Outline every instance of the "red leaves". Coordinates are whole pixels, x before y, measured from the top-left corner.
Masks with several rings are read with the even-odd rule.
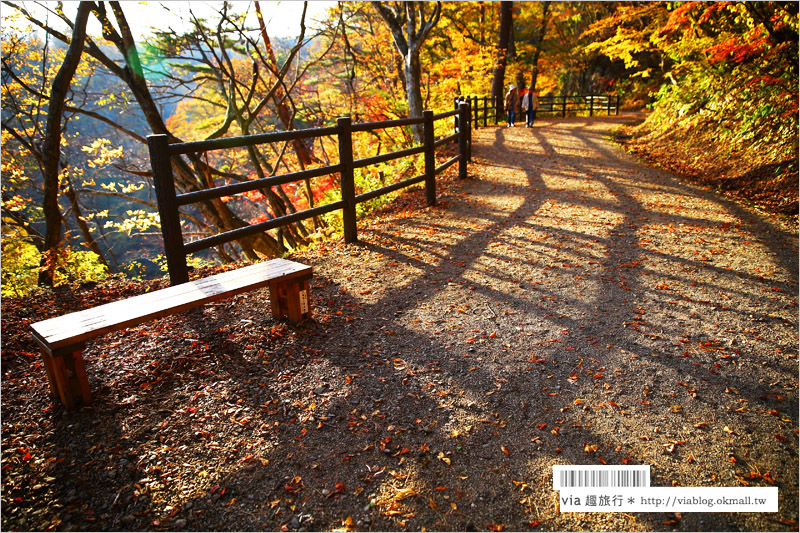
[[[302,479],[300,476],[296,476],[288,483],[283,487],[286,491],[293,495],[297,495],[305,486],[302,481]]]

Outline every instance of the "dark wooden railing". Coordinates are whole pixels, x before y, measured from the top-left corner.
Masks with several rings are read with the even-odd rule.
[[[619,96],[605,95],[583,95],[581,96],[539,96],[539,106],[536,112],[535,116],[541,116],[545,114],[559,115],[564,118],[569,114],[577,114],[588,111],[589,116],[604,114],[609,115],[618,115],[619,107]]]
[[[486,96],[461,96],[454,99],[454,105],[456,109],[461,102],[469,104],[471,112],[471,124],[473,128],[477,128],[481,127],[481,121],[483,127],[487,127],[490,121],[494,124],[498,123],[499,118],[490,98]]]
[[[589,116],[602,114],[611,115],[618,115],[619,109],[619,96],[607,95],[590,95],[575,96],[538,96],[539,106],[535,113],[534,118],[545,115],[566,117],[568,115],[576,115],[582,112],[588,112]],[[493,104],[491,98],[486,96],[461,96],[454,99],[456,108],[460,102],[468,102],[472,111],[472,127],[479,128],[483,121],[483,127],[487,127],[490,120],[496,125],[500,119],[497,109]],[[502,97],[500,104],[502,108]],[[518,113],[522,112],[520,107]]]
[[[427,205],[436,205],[435,177],[455,163],[459,162],[459,179],[466,179],[471,132],[470,104],[465,102],[452,111],[437,114],[425,110],[422,117],[376,122],[353,124],[350,117],[338,118],[336,126],[261,134],[203,141],[170,144],[167,135],[150,135],[148,141],[168,270],[172,286],[189,281],[186,255],[341,209],[345,242],[351,243],[357,240],[356,204],[372,199],[421,182],[425,183]],[[338,136],[339,163],[328,166],[179,194],[176,192],[171,159],[186,154],[280,142],[319,137]],[[328,175],[339,172],[341,187],[341,200],[185,243],[181,229],[179,207],[190,204]],[[423,144],[395,152],[354,160],[352,138],[353,132],[368,132],[391,127],[423,124]],[[354,175],[355,169],[417,154],[424,154],[424,172],[417,176],[377,189],[356,195]],[[459,154],[436,167],[435,149],[458,139]],[[455,132],[436,141],[434,132],[435,122],[455,116]]]

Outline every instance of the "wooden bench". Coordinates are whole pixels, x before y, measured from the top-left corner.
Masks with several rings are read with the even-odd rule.
[[[284,259],[274,259],[175,286],[38,322],[31,325],[33,335],[40,347],[49,381],[51,397],[60,399],[68,409],[74,408],[76,403],[91,404],[92,397],[82,355],[86,340],[114,331],[120,330],[217,300],[269,285],[272,313],[277,320],[286,316],[295,323],[310,315],[309,298],[309,281],[312,276],[312,267]]]

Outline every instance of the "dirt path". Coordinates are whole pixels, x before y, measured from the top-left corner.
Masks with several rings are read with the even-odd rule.
[[[33,508],[3,512],[3,526],[45,529],[53,521],[95,529],[222,529],[497,530],[792,530],[798,520],[798,296],[797,238],[756,213],[639,164],[603,138],[624,117],[543,121],[534,128],[491,128],[476,130],[471,180],[446,186],[436,208],[422,208],[419,192],[359,229],[360,245],[324,244],[297,257],[313,264],[315,320],[294,328],[274,323],[264,309],[265,296],[247,295],[106,339],[88,348],[87,365],[98,403],[92,411],[72,415],[57,411],[36,428],[45,438],[30,444],[44,455],[70,457],[43,470],[53,487],[47,494],[63,505],[34,519]],[[780,492],[779,514],[560,514],[552,484],[553,464],[651,464],[652,486],[732,486],[777,484]],[[4,458],[23,403],[8,407],[9,394],[27,400],[33,413],[43,410],[44,380],[26,394],[5,373],[3,378]],[[19,487],[37,472],[12,463],[4,485],[4,499],[29,496]],[[73,493],[83,482],[89,495],[81,499]],[[133,363],[146,366],[146,377],[131,370]],[[79,443],[69,434],[89,435]]]
[[[514,479],[535,489],[526,505],[555,520],[554,528],[660,529],[675,517],[592,516],[556,515],[550,483],[553,464],[650,463],[655,486],[686,485],[742,486],[768,471],[781,488],[781,517],[688,515],[683,519],[689,529],[783,529],[797,519],[797,235],[783,232],[756,215],[709,192],[688,186],[661,172],[644,167],[603,139],[617,119],[549,121],[534,128],[493,128],[476,131],[474,181],[445,199],[443,208],[399,220],[387,218],[362,235],[366,250],[356,263],[329,274],[352,293],[371,291],[357,299],[384,313],[385,327],[396,335],[379,341],[401,358],[423,364],[430,358],[441,362],[440,384],[427,393],[446,392],[451,412],[437,421],[444,433],[455,433],[471,478],[468,483],[484,515],[476,524],[503,523],[519,529],[522,494],[513,495]],[[506,426],[496,433],[486,427],[492,414]]]

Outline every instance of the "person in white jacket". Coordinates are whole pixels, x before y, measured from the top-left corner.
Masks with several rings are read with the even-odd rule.
[[[539,104],[538,99],[538,93],[532,85],[524,94],[522,101],[522,109],[526,116],[526,127],[532,127],[534,122],[535,112],[538,108]]]

